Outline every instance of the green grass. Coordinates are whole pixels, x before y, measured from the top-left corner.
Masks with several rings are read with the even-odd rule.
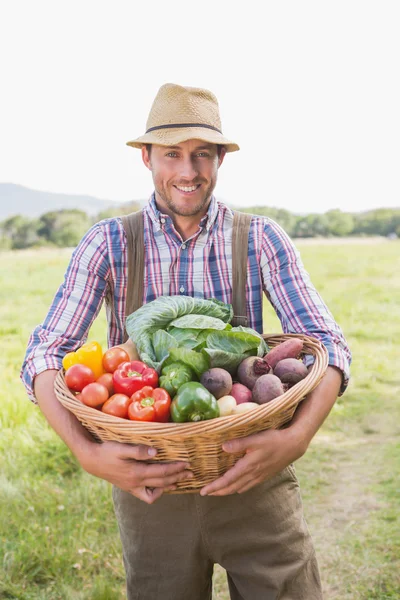
[[[310,245],[298,243],[303,259],[314,283],[344,330],[353,352],[352,379],[346,394],[338,400],[330,416],[313,441],[307,453],[296,465],[302,489],[305,514],[317,548],[326,600],[394,600],[400,597],[400,520],[398,512],[400,456],[400,382],[397,341],[400,337],[400,242],[376,244]],[[19,371],[30,332],[44,317],[69,260],[68,252],[55,250],[3,254],[0,269],[0,333],[2,348],[0,363],[2,378],[0,412],[0,598],[31,600],[122,600],[124,596],[124,576],[119,538],[112,507],[110,485],[84,473],[64,445],[47,425],[39,410],[28,401],[19,378]],[[216,567],[214,581],[214,597],[218,600],[229,599],[223,569]],[[97,339],[105,346],[105,316],[103,310],[91,330],[90,339]],[[265,332],[280,331],[279,323],[271,307],[265,306]]]

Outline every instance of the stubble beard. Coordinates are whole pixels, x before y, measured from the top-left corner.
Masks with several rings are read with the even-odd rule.
[[[194,205],[189,201],[187,205],[183,204],[184,200],[179,204],[173,200],[171,195],[166,188],[156,188],[157,193],[173,214],[183,217],[192,217],[202,213],[205,214],[207,210],[215,184],[210,183],[202,198]]]

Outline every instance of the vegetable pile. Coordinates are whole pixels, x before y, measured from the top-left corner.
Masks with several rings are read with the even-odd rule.
[[[233,316],[232,306],[219,301],[180,296],[160,298],[143,306],[126,319],[126,329],[138,352],[134,354],[129,343],[111,348],[103,353],[100,345],[96,342],[85,343],[80,349],[65,356],[63,360],[66,384],[79,401],[92,408],[117,417],[136,421],[175,422],[193,422],[231,415],[254,409],[280,395],[307,375],[308,371],[299,357],[303,347],[303,340],[293,337],[270,350],[259,332],[247,327],[232,327],[229,323]]]

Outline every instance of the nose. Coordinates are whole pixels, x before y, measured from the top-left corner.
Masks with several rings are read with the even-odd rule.
[[[194,159],[190,156],[188,157],[183,157],[180,163],[180,176],[184,179],[188,181],[192,181],[196,178],[198,174],[198,170],[196,167]]]

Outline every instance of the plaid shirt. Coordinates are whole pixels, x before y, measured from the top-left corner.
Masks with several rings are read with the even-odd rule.
[[[32,387],[34,377],[46,369],[60,369],[65,354],[78,348],[87,338],[89,329],[105,299],[108,323],[108,346],[118,345],[123,341],[125,317],[125,294],[127,278],[127,253],[125,232],[120,218],[110,218],[97,223],[88,231],[74,251],[63,282],[57,292],[43,324],[37,326],[31,335],[21,372],[21,376],[31,400],[36,403]],[[342,332],[311,282],[294,245],[282,228],[269,218],[254,216],[251,223],[248,245],[248,266],[246,287],[248,326],[263,333],[262,312],[263,292],[266,293],[280,320],[284,333],[302,333],[316,337],[325,345],[329,353],[329,363],[341,369],[344,375],[341,394],[348,383],[351,356]],[[231,252],[233,212],[213,197],[207,213],[202,220],[196,233],[183,242],[170,217],[158,211],[153,194],[144,211],[145,268],[144,275],[144,304],[162,295],[185,295],[217,299],[227,303],[232,302],[232,256]]]

